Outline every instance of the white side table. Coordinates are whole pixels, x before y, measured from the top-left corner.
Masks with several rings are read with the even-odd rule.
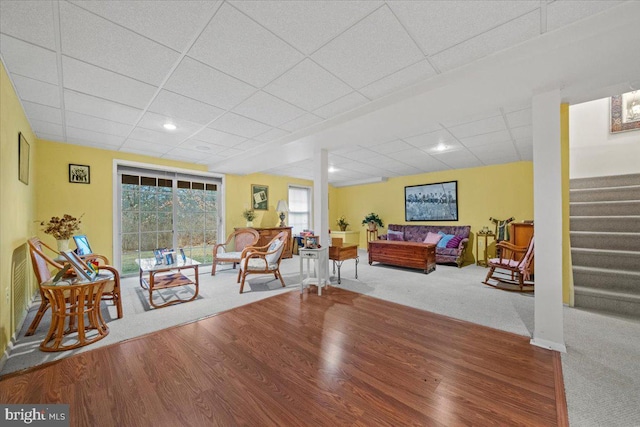
[[[322,295],[322,286],[329,284],[328,275],[328,246],[317,249],[301,248],[299,250],[300,266],[300,290],[302,294],[305,285],[316,284],[318,288],[318,295]],[[311,277],[310,264],[310,259],[314,259],[314,268],[315,272],[313,277]],[[306,264],[307,270],[306,278],[305,279],[303,259],[307,260]]]

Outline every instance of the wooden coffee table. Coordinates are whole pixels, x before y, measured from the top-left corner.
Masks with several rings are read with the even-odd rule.
[[[139,274],[141,287],[149,291],[149,302],[151,307],[159,308],[174,304],[192,301],[197,298],[199,291],[198,262],[189,258],[184,261],[180,259],[176,262],[172,264],[157,264],[156,258],[145,258],[136,260],[140,270]],[[174,299],[162,304],[158,305],[153,302],[153,291],[182,286],[188,286],[193,284],[195,288],[195,294],[190,299]],[[188,277],[181,272],[191,269],[194,270],[194,279]],[[142,275],[148,274],[148,279]]]
[[[369,264],[376,262],[410,268],[414,268],[423,270],[425,274],[435,271],[436,267],[435,250],[435,245],[423,243],[404,241],[375,240],[368,242]]]
[[[359,247],[356,245],[349,245],[345,246],[329,246],[329,259],[333,261],[333,272],[335,275],[336,264],[338,268],[338,283],[341,284],[341,277],[340,272],[341,266],[343,262],[349,259],[355,259],[355,278],[358,278],[357,268],[359,260],[357,249]]]

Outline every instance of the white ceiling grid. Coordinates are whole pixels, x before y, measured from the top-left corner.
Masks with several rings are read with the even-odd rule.
[[[605,1],[344,1],[166,1],[0,0],[0,53],[34,131],[39,138],[205,164],[213,171],[234,173],[229,161],[237,162],[262,150],[275,150],[301,132],[311,133],[331,120],[338,120],[415,84],[439,77],[480,59],[601,12],[623,2]],[[338,183],[532,159],[531,109],[528,103],[478,111],[476,116],[451,117],[441,121],[425,119],[407,135],[402,132],[376,140],[356,139],[351,146],[331,147],[329,159],[337,171],[330,173],[330,182]],[[268,173],[312,179],[312,159],[255,170]],[[178,129],[168,132],[162,125],[170,121]]]

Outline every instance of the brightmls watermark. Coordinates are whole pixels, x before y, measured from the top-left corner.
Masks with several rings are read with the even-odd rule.
[[[69,412],[69,404],[0,404],[0,425],[5,426],[21,426],[28,425],[46,427],[70,427]]]

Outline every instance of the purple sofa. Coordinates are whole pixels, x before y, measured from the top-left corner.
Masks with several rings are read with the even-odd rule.
[[[436,247],[436,264],[456,264],[459,268],[463,265],[465,254],[469,239],[470,230],[470,226],[409,225],[389,224],[388,230],[398,231],[403,233],[403,239],[406,241],[423,242],[426,237],[428,232],[437,233],[441,231],[446,234],[456,235],[462,237],[462,239],[457,247],[453,248],[444,248]],[[387,239],[387,235],[380,235],[380,239]]]

